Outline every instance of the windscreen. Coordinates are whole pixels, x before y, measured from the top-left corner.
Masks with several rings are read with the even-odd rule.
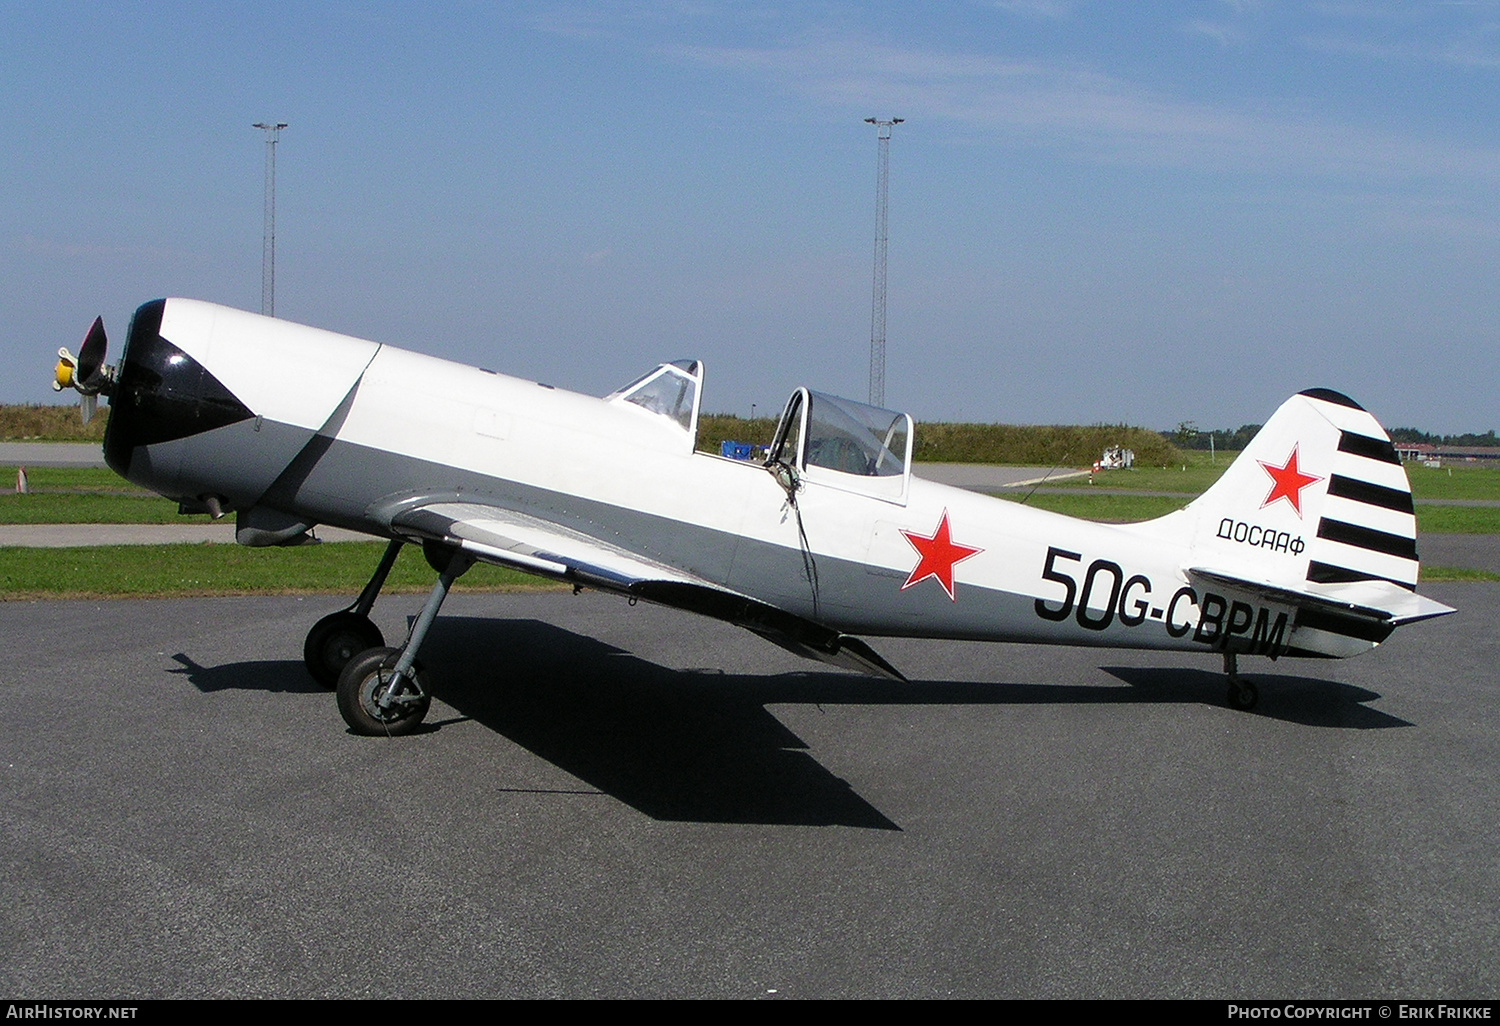
[[[807,439],[806,464],[857,476],[874,477],[900,476],[904,473],[908,447],[910,419],[904,414],[820,393],[811,393],[810,411],[811,415]]]

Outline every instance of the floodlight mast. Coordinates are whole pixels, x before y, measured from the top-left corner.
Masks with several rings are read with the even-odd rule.
[[[874,257],[874,271],[868,402],[874,406],[885,406],[886,302],[887,280],[888,218],[888,181],[889,147],[892,127],[903,122],[903,118],[880,119],[870,116],[865,122],[876,126],[878,145],[876,223]]]
[[[266,150],[264,196],[262,300],[261,313],[274,318],[275,262],[275,199],[276,147],[280,130],[288,127],[287,123],[261,122],[251,126],[266,132]]]

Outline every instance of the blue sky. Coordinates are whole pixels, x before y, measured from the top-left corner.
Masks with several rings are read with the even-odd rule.
[[[1500,0],[1464,2],[865,2],[116,4],[0,1],[0,322],[0,401],[50,401],[50,359],[102,312],[117,343],[136,304],[178,294],[259,310],[263,138],[253,121],[285,120],[278,163],[277,315],[600,395],[661,360],[690,355],[708,362],[707,408],[744,414],[776,410],[796,385],[865,397],[877,148],[868,115],[901,116],[891,148],[887,402],[921,419],[1222,426],[1263,421],[1288,394],[1313,385],[1345,390],[1387,423],[1448,432],[1500,428]]]

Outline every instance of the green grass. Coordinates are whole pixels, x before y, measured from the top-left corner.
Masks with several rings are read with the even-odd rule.
[[[231,545],[124,546],[70,549],[0,549],[0,599],[37,597],[164,596],[324,593],[357,594],[379,559],[382,542],[328,544],[290,549],[247,549]],[[14,495],[15,467],[0,468],[0,524],[89,523],[207,523],[207,515],[179,516],[174,502],[147,495],[105,468],[37,468],[27,471],[33,494]],[[1236,454],[1180,451],[1174,468],[1146,467],[1100,474],[1095,489],[1180,493],[1166,496],[1100,494],[1085,481],[1049,482],[1047,488],[1068,488],[1068,494],[1033,494],[1027,504],[1088,520],[1123,523],[1153,519],[1180,508],[1218,479]],[[1421,500],[1443,499],[1500,500],[1500,467],[1459,464],[1436,469],[1407,465],[1417,503],[1419,532],[1500,534],[1500,508],[1436,506]],[[457,590],[505,590],[561,587],[517,572],[479,564],[462,579]],[[399,592],[427,592],[434,576],[418,553],[408,546],[393,572],[387,589]],[[1423,567],[1425,581],[1494,581],[1500,575],[1460,568]],[[746,422],[724,417],[721,434],[741,440],[759,440],[773,428],[769,421]],[[1004,499],[1020,501],[1026,490],[1002,492]]]
[[[284,548],[249,549],[227,544],[132,546],[56,549],[0,548],[0,599],[158,596],[163,597],[253,594],[348,594],[351,598],[361,590],[381,557],[384,542],[355,542]],[[479,563],[454,585],[457,591],[553,590],[567,587],[519,572]],[[425,593],[431,590],[435,576],[417,548],[406,546],[392,571],[384,591],[396,593]]]
[[[1038,493],[1029,498],[1028,505],[1087,520],[1116,523],[1144,521],[1165,515],[1188,504],[1193,496],[1116,495],[1089,493],[1086,487],[1075,494]],[[1434,505],[1418,502],[1416,506],[1419,534],[1500,534],[1500,507],[1466,507]],[[1000,498],[1021,502],[1025,494],[1023,489],[998,493]],[[1107,483],[1113,487],[1113,478]]]
[[[192,515],[178,515],[176,503],[157,497],[142,497],[131,495],[85,494],[26,494],[0,493],[0,524],[145,524],[210,523],[210,518],[206,514]]]
[[[1500,500],[1500,466],[1460,463],[1454,463],[1438,468],[1430,468],[1410,463],[1405,466],[1416,500],[1436,499]]]
[[[1420,572],[1420,578],[1423,583],[1438,582],[1464,582],[1468,581],[1489,582],[1500,581],[1500,575],[1489,571],[1465,568],[1432,566],[1422,565]]]
[[[29,485],[33,490],[63,489],[151,495],[107,468],[83,467],[32,467],[27,469]],[[16,478],[17,466],[0,466],[0,485],[8,492],[12,491]]]
[[[1133,522],[1154,519],[1181,508],[1191,501],[1190,497],[1169,497],[1138,495],[1104,495],[1083,493],[1079,494],[1035,494],[1024,504],[1086,520],[1117,523]],[[1025,491],[1018,489],[998,494],[1002,498],[1017,502],[1025,499]]]
[[[1175,492],[1194,495],[1200,494],[1217,481],[1238,454],[1219,452],[1211,462],[1209,453],[1189,450],[1179,450],[1176,462],[1167,468],[1138,465],[1128,470],[1101,471],[1091,484],[1088,478],[1071,478],[1053,483],[1049,481],[1048,486],[1088,489],[1094,487],[1148,491]]]
[[[1172,491],[1199,494],[1215,482],[1240,453],[1234,452],[1218,452],[1213,463],[1208,452],[1182,450],[1177,464],[1168,469],[1139,466],[1131,470],[1109,471],[1096,475],[1094,487],[1154,491]],[[1448,499],[1500,501],[1500,466],[1458,463],[1434,469],[1412,463],[1404,465],[1416,500]],[[1090,488],[1087,478],[1056,482],[1057,487]]]
[[[176,503],[144,491],[105,468],[28,468],[27,475],[31,493],[18,495],[14,490],[17,467],[0,468],[0,524],[144,524],[207,523],[211,519],[206,515],[180,516]]]
[[[102,401],[96,414],[87,425],[83,425],[76,394],[70,391],[66,393],[76,399],[71,405],[0,405],[0,440],[14,441],[25,440],[60,441],[102,441],[108,418],[108,407]]]
[[[1090,466],[1108,446],[1117,444],[1136,450],[1136,461],[1143,466],[1164,466],[1179,462],[1179,451],[1157,432],[1123,425],[1061,426],[935,423],[917,423],[913,451],[914,461],[1004,464],[1002,465],[1083,467]]]
[[[1439,506],[1417,502],[1416,509],[1419,534],[1500,534],[1500,507],[1469,507]]]

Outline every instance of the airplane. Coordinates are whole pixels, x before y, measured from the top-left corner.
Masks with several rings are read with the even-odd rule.
[[[1370,413],[1339,392],[1315,387],[1289,398],[1215,484],[1185,508],[1148,522],[1114,525],[1085,521],[926,480],[913,474],[911,416],[800,387],[790,395],[764,461],[750,462],[696,450],[705,366],[695,359],[666,362],[602,399],[365,340],[186,298],[148,301],[135,312],[118,366],[107,366],[103,319],[96,319],[77,357],[61,349],[55,384],[111,404],[103,446],[107,464],[130,481],[177,501],[181,512],[236,516],[236,540],[250,547],[313,543],[318,524],[346,528],[388,540],[387,550],[356,601],[316,622],[305,639],[304,660],[314,680],[335,690],[342,718],[356,734],[396,736],[416,730],[429,708],[433,682],[416,657],[450,587],[477,561],[727,620],[800,655],[886,678],[906,679],[864,639],[891,636],[1203,652],[1223,660],[1229,707],[1254,709],[1259,689],[1237,669],[1240,655],[1344,658],[1375,648],[1397,627],[1455,611],[1416,592],[1419,568],[1411,487],[1389,437]],[[437,580],[403,645],[391,648],[368,616],[402,545],[419,545]]]

